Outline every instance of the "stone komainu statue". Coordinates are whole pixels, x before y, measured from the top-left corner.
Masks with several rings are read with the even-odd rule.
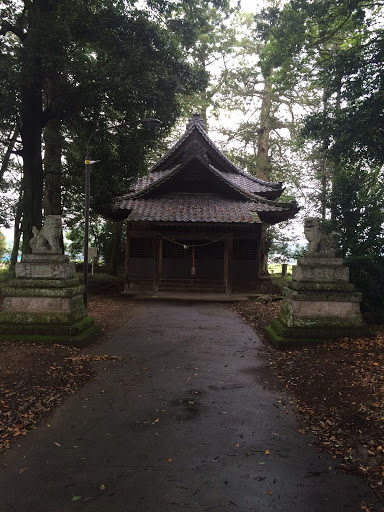
[[[60,215],[48,215],[46,218],[45,223],[41,230],[39,230],[34,226],[32,230],[34,237],[30,240],[30,244],[33,254],[62,254],[63,252],[60,246],[60,242],[62,230],[62,219]]]
[[[335,233],[326,233],[322,225],[320,218],[311,217],[304,220],[304,233],[309,243],[308,246],[308,255],[330,257],[334,257],[336,252]]]

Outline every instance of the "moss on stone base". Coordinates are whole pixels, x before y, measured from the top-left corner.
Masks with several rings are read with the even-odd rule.
[[[316,282],[294,281],[289,281],[289,288],[293,290],[300,291],[311,291],[315,292],[319,291],[328,292],[336,291],[341,292],[352,292],[355,290],[355,286],[351,283],[339,282]]]
[[[337,326],[317,328],[305,327],[290,327],[284,324],[278,319],[274,319],[266,329],[266,335],[273,345],[279,348],[288,348],[294,346],[300,346],[308,344],[324,343],[324,342],[340,338],[354,338],[363,337],[371,335],[370,330],[365,326],[351,326],[347,327],[343,326]]]
[[[80,281],[78,277],[60,280],[52,279],[13,279],[9,281],[9,287],[28,288],[65,288],[80,285]]]
[[[41,334],[0,334],[0,341],[30,342],[30,343],[59,344],[69,344],[78,346],[84,344],[86,340],[100,331],[100,327],[94,324],[75,335],[63,335]]]
[[[360,292],[352,291],[326,290],[320,290],[316,291],[310,290],[294,290],[290,287],[284,289],[284,293],[285,297],[295,300],[307,301],[324,302],[361,302],[362,298],[362,294]]]
[[[15,324],[16,326],[25,325],[34,325],[47,324],[51,326],[58,325],[71,325],[81,320],[86,315],[84,303],[78,304],[78,308],[68,312],[29,312],[7,311],[0,312],[0,334],[4,325],[8,325]]]
[[[67,287],[57,287],[53,288],[39,287],[22,288],[18,287],[9,287],[3,288],[2,293],[3,297],[30,297],[69,298],[77,296],[81,296],[84,292],[84,286],[78,284],[77,286]]]
[[[289,299],[284,299],[281,310],[278,318],[282,324],[287,326],[290,328],[297,328],[301,329],[305,328],[312,329],[316,329],[316,331],[323,329],[336,329],[340,328],[345,329],[355,329],[364,328],[365,325],[360,313],[358,314],[350,314],[347,316],[301,316],[294,314],[292,303]]]

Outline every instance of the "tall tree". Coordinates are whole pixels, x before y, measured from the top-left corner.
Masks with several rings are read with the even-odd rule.
[[[381,194],[384,159],[383,145],[384,131],[381,113],[384,109],[383,90],[384,69],[383,52],[384,29],[380,21],[383,9],[381,2],[368,3],[358,0],[351,2],[338,2],[331,0],[309,3],[298,0],[293,0],[283,9],[278,28],[275,32],[274,48],[269,57],[278,63],[283,61],[284,52],[291,52],[295,57],[297,77],[303,77],[309,61],[312,75],[306,77],[312,87],[322,92],[322,107],[305,118],[302,136],[317,146],[322,162],[319,166],[326,170],[323,176],[323,214],[326,206],[341,237],[340,243],[344,254],[381,254],[379,247],[382,242],[382,226],[384,222],[384,214],[380,208],[371,209],[372,204],[377,206],[377,194]],[[351,218],[356,220],[351,231]],[[327,169],[323,164],[327,161]]]
[[[117,0],[113,2],[102,0],[90,3],[85,0],[34,0],[17,3],[7,0],[0,5],[1,20],[0,38],[6,48],[12,47],[10,41],[15,41],[16,51],[12,53],[15,63],[17,106],[16,116],[21,133],[24,181],[23,216],[23,252],[29,252],[29,242],[33,225],[41,226],[44,173],[41,148],[43,131],[46,146],[44,168],[47,186],[46,201],[47,212],[57,212],[60,208],[58,193],[60,186],[60,146],[64,144],[64,136],[75,138],[81,133],[83,142],[94,130],[107,127],[108,123],[121,123],[149,115],[163,118],[165,129],[175,121],[178,111],[178,96],[183,91],[187,92],[203,86],[205,78],[202,72],[188,62],[180,41],[193,40],[193,34],[185,28],[193,26],[191,16],[196,14],[198,21],[203,18],[204,8],[212,2],[148,2],[149,9],[136,10],[132,4]],[[166,16],[173,17],[183,5],[190,13],[183,24],[170,31]],[[217,0],[214,4],[226,4],[226,0]]]

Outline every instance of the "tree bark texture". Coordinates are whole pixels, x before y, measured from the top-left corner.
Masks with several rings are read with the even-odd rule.
[[[23,165],[23,181],[24,185],[23,204],[24,208],[23,215],[23,255],[32,252],[29,243],[32,236],[32,227],[42,228],[43,179],[43,170],[41,149],[42,143],[42,131],[44,122],[43,107],[43,89],[45,68],[49,65],[49,60],[51,53],[51,43],[46,34],[46,28],[47,24],[51,25],[53,20],[52,13],[55,8],[55,3],[50,0],[36,0],[27,3],[28,30],[23,37],[21,53],[21,80],[20,97],[21,105],[20,110]]]
[[[269,79],[266,78],[263,92],[259,121],[259,126],[256,161],[256,177],[265,181],[269,181],[271,167],[271,163],[269,155],[269,145],[270,133],[272,129],[271,109],[272,105],[272,85]]]
[[[23,146],[22,154],[23,158],[23,181],[24,191],[23,195],[24,199],[23,204],[24,208],[23,215],[23,254],[29,254],[31,250],[29,243],[32,236],[32,227],[35,226],[40,229],[42,222],[43,175],[41,149],[42,113],[42,104],[41,89],[38,83],[23,84],[21,95],[22,104],[21,113],[22,130],[21,134]]]
[[[14,274],[20,245],[20,241],[22,230],[21,222],[23,210],[23,185],[21,182],[19,194],[19,199],[16,210],[14,222],[14,238],[12,251],[10,261],[10,270],[12,274]]]
[[[45,216],[50,215],[62,215],[61,198],[62,170],[61,160],[62,150],[62,145],[61,124],[59,119],[56,117],[49,120],[46,125],[44,131],[44,175],[45,179],[44,188],[44,212]]]
[[[23,197],[23,255],[32,252],[29,243],[32,236],[32,227],[41,228],[42,222],[43,174],[41,148],[41,143],[43,123],[43,104],[42,100],[43,68],[41,60],[44,53],[44,47],[43,28],[46,21],[46,14],[53,8],[49,0],[36,0],[28,4],[28,31],[23,40],[21,60],[21,88],[20,92],[21,106],[20,110],[23,166],[23,182],[24,186]]]

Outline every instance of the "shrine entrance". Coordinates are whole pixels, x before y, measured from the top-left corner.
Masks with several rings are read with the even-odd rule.
[[[161,280],[164,281],[175,279],[181,279],[193,282],[204,280],[220,281],[224,285],[224,241],[209,242],[202,240],[197,240],[173,241],[163,240],[162,245],[162,265]]]
[[[230,232],[213,233],[209,236],[205,233],[204,238],[198,233],[162,233],[158,231],[152,238],[136,237],[131,234],[128,238],[126,267],[128,271],[126,277],[126,291],[138,289],[145,290],[151,289],[156,293],[164,291],[172,291],[221,292],[229,294],[233,291],[240,292],[258,292],[260,287],[260,229],[253,234],[235,235]]]

